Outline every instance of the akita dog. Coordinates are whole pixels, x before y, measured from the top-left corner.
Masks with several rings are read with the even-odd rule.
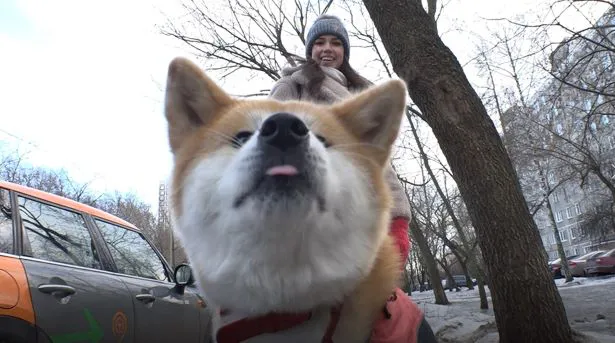
[[[170,146],[174,159],[172,182],[172,211],[174,227],[191,264],[196,281],[209,307],[214,307],[213,337],[216,342],[367,342],[373,324],[396,285],[400,272],[399,254],[388,234],[391,200],[384,173],[393,144],[398,134],[406,102],[406,86],[401,80],[392,80],[373,87],[335,105],[319,105],[308,102],[236,99],[228,95],[189,60],[176,57],[169,66],[165,106]]]

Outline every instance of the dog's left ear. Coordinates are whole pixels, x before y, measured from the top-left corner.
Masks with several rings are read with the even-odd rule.
[[[185,139],[196,129],[202,126],[210,124],[213,120],[220,116],[226,107],[234,103],[233,99],[213,82],[200,68],[188,59],[177,57],[169,65],[166,89],[165,112],[168,124],[169,143],[174,154]]]
[[[377,155],[383,156],[382,163],[388,158],[393,144],[399,133],[401,122],[406,106],[406,94],[407,90],[404,82],[400,80],[391,80],[362,92],[334,106],[332,110],[347,128],[363,142],[379,148],[385,153]]]

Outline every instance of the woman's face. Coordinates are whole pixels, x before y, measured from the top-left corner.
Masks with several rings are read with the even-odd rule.
[[[312,50],[312,57],[319,65],[339,69],[344,59],[344,50],[342,42],[336,36],[330,35],[322,35],[315,40]]]

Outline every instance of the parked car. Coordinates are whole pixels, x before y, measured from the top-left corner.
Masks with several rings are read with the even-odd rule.
[[[453,278],[455,282],[458,287],[468,287],[465,275],[464,275],[458,274],[460,275],[453,275]],[[449,277],[448,279],[447,277],[444,288],[446,289],[450,289],[455,288],[455,285],[451,284]],[[472,279],[474,287],[476,284],[476,279]]]
[[[587,260],[600,254],[604,253],[603,249],[598,251],[593,251],[581,256],[568,260],[569,268],[573,276],[586,276],[585,268]]]
[[[0,342],[143,342],[208,342],[210,317],[205,303],[196,290],[189,265],[181,264],[173,271],[160,253],[134,225],[105,212],[71,200],[34,189],[0,181]]]
[[[608,274],[615,273],[615,249],[612,249],[592,258],[588,259],[586,265],[585,271],[587,275]]]
[[[551,271],[553,278],[557,279],[565,276],[561,273],[561,258],[557,258],[557,259],[549,263],[549,268]],[[569,261],[579,256],[575,254],[576,255],[571,255],[566,257],[566,260]]]

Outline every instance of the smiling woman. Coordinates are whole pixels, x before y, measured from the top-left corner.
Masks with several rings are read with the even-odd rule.
[[[301,100],[320,103],[333,103],[344,100],[356,92],[370,87],[372,83],[357,73],[349,64],[350,52],[349,38],[345,27],[339,18],[329,15],[321,15],[314,23],[308,32],[306,39],[305,63],[299,66],[286,69],[282,71],[283,77],[272,87],[269,97],[279,100]],[[389,166],[386,172],[388,184],[393,193],[394,203],[391,213],[391,223],[390,232],[394,236],[399,249],[402,260],[406,259],[409,248],[409,244],[407,232],[410,215],[410,210],[406,195],[394,171]]]

